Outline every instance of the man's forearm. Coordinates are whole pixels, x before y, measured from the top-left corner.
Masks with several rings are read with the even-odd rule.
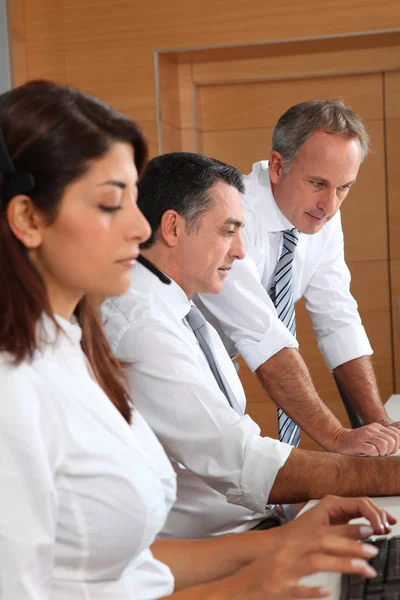
[[[375,375],[370,357],[364,356],[359,358],[349,361],[337,367],[334,371],[336,378],[348,397],[355,410],[366,424],[380,421],[387,416],[380,397]]]
[[[280,470],[271,491],[268,501],[274,503],[302,502],[311,499],[321,498],[328,494],[332,494],[340,496],[381,496],[400,495],[400,457],[352,457],[331,453],[316,452],[294,449],[285,464]]]
[[[307,368],[300,354],[296,349],[284,348],[259,367],[256,372],[263,386],[274,401],[279,406],[312,438],[325,448],[330,449],[331,441],[335,439],[342,426],[338,420],[320,398],[314,386]]]

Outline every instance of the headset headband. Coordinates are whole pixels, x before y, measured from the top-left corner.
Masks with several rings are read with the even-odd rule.
[[[3,176],[3,181],[0,187],[0,201],[3,205],[14,196],[20,194],[28,194],[35,188],[35,181],[33,175],[28,172],[17,172],[7,148],[6,143],[4,138],[0,120],[0,172]],[[0,110],[9,93],[8,91],[0,96]]]

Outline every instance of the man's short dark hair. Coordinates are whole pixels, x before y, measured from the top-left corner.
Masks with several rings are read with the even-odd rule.
[[[199,154],[182,152],[175,152],[156,157],[149,161],[147,168],[138,185],[138,206],[150,224],[152,232],[150,238],[140,246],[147,249],[155,243],[157,231],[160,225],[163,214],[168,210],[174,210],[185,219],[187,232],[192,233],[197,231],[202,215],[213,207],[214,201],[209,191],[212,186],[220,181],[224,182],[237,189],[240,193],[244,192],[243,177],[237,169],[215,159],[206,157]]]

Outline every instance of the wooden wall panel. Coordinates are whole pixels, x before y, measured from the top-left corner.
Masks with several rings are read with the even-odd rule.
[[[281,54],[271,52],[271,56],[252,58],[248,58],[202,61],[193,64],[193,80],[197,85],[214,83],[233,82],[241,82],[263,80],[309,77],[322,74],[326,76],[332,75],[361,72],[368,72],[395,69],[399,67],[399,53],[398,46],[386,46],[372,49],[368,47],[351,50],[345,49],[328,51],[329,41],[322,48],[319,40],[308,43],[308,48],[313,44],[314,52],[304,53],[303,49],[295,50],[299,43],[290,44],[295,48],[293,54],[289,54],[286,46],[279,45]]]
[[[343,228],[345,236],[345,249],[347,261],[358,260],[388,259],[387,217],[385,171],[384,124],[382,120],[364,122],[371,139],[371,151],[360,168],[357,180],[343,204],[342,209]]]
[[[284,110],[294,104],[316,98],[335,98],[342,97],[364,120],[382,119],[382,82],[380,74],[366,74],[366,75],[303,79],[297,80],[203,86],[197,87],[197,119],[198,129],[204,131],[273,127]],[[238,107],[251,107],[251,110],[238,110]]]
[[[147,140],[149,148],[149,158],[153,158],[159,154],[158,149],[158,130],[156,121],[137,121],[138,124],[146,135]]]
[[[391,284],[392,306],[392,323],[393,345],[394,380],[394,389],[395,393],[400,393],[400,259],[392,260],[390,264]]]
[[[273,129],[260,128],[256,129],[199,132],[198,136],[199,144],[199,152],[207,156],[211,156],[234,166],[244,174],[251,172],[252,164],[262,159],[267,159],[270,153]],[[244,110],[251,110],[251,106],[242,108]]]
[[[165,153],[180,151],[182,150],[181,130],[173,126],[166,122],[161,122],[162,140],[162,152]]]
[[[386,116],[387,119],[391,119],[400,118],[400,70],[399,70],[393,72],[385,73],[385,82]],[[400,69],[400,63],[398,69]],[[398,62],[400,62],[400,58]]]
[[[9,20],[11,30],[9,38],[11,53],[13,84],[15,86],[22,84],[28,79],[28,68],[27,59],[26,38],[25,15],[25,11],[24,0],[13,0],[12,2],[8,2]]]
[[[385,74],[386,124],[386,146],[387,168],[387,180],[388,206],[389,218],[388,222],[391,260],[400,260],[400,148],[400,72],[391,74]]]
[[[181,128],[181,111],[179,95],[178,65],[170,60],[167,59],[165,55],[158,55],[159,86],[160,102],[160,114],[161,120],[176,128]]]

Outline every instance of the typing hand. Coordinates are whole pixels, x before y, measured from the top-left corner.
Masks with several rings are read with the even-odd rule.
[[[385,456],[396,453],[399,449],[400,435],[400,430],[392,426],[387,426],[385,421],[385,424],[374,423],[355,429],[351,429],[341,428],[336,435],[327,448],[329,451],[349,455]]]
[[[266,558],[255,562],[241,570],[234,576],[229,579],[233,592],[229,597],[237,599],[258,600],[266,598],[270,600],[281,600],[307,598],[322,598],[329,595],[331,591],[327,586],[319,587],[311,587],[302,585],[299,579],[320,571],[344,573],[356,573],[369,578],[377,574],[367,561],[378,553],[373,546],[333,534],[317,534],[303,538],[291,537],[282,539],[270,552]]]
[[[344,498],[331,495],[325,497],[315,506],[288,524],[283,526],[280,530],[285,537],[296,536],[306,536],[315,533],[323,533],[330,532],[336,535],[342,535],[356,539],[363,539],[373,534],[379,535],[388,534],[391,530],[390,525],[396,524],[396,519],[387,512],[375,504],[371,499],[366,497],[354,498]],[[364,517],[369,521],[370,526],[363,524],[348,524],[350,519]]]

